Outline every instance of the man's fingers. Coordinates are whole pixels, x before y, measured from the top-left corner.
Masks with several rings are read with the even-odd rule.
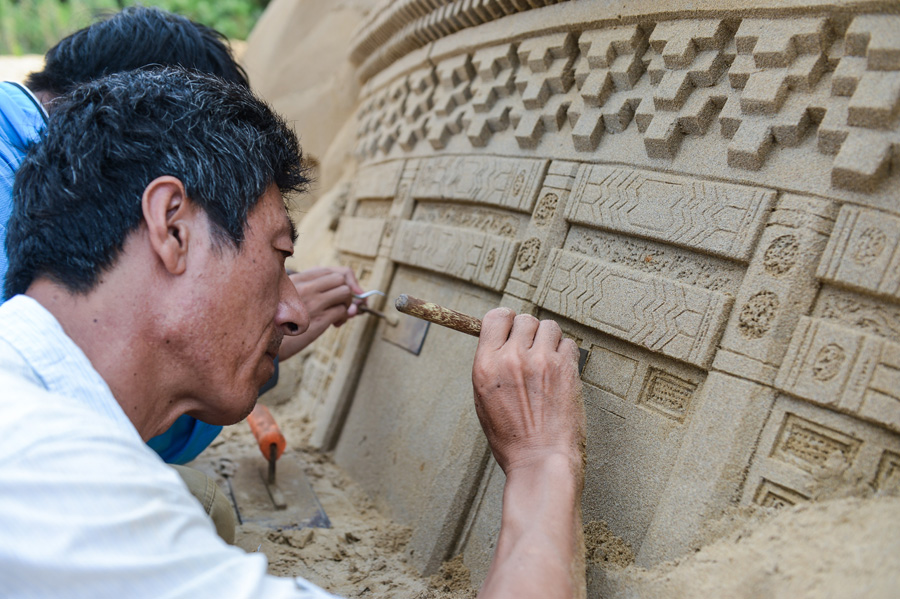
[[[533,347],[547,351],[553,352],[558,351],[562,337],[562,332],[559,326],[555,321],[549,320],[542,320],[535,335]]]
[[[508,308],[496,308],[489,312],[483,317],[478,349],[495,351],[501,348],[506,342],[512,329],[515,316],[515,312]]]
[[[363,293],[363,290],[355,276],[354,272],[350,268],[346,268],[344,275],[345,281],[352,291],[352,293],[359,294]]]
[[[526,314],[520,314],[514,318],[512,329],[509,336],[510,341],[521,345],[525,348],[531,348],[534,343],[536,333],[540,324],[539,320],[533,316]]]
[[[570,356],[577,368],[580,356],[577,344],[571,339],[562,339],[559,344],[559,351]]]
[[[294,282],[304,282],[313,280],[328,274],[332,274],[332,269],[325,267],[316,267],[299,272],[289,275]]]
[[[298,291],[302,288],[304,292],[319,294],[342,287],[348,290],[351,288],[346,284],[345,278],[341,275],[337,273],[326,273],[316,278],[303,282],[298,285]]]
[[[329,308],[333,306],[341,306],[345,309],[351,305],[352,301],[352,292],[348,285],[342,285],[327,289],[318,293],[315,299],[315,304],[324,308]]]

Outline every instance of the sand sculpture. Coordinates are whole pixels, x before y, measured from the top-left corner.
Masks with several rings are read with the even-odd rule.
[[[367,287],[415,295],[475,315],[501,304],[557,321],[589,353],[583,376],[589,423],[584,521],[602,521],[634,551],[637,565],[651,566],[693,548],[703,524],[734,505],[784,506],[816,499],[825,487],[864,485],[870,492],[897,492],[900,482],[900,6],[893,2],[641,0],[637,2],[509,0],[396,0],[379,3],[355,31],[349,53],[362,86],[354,122],[356,167],[335,239],[342,261],[358,269]],[[313,443],[331,451],[388,515],[414,529],[408,549],[412,563],[428,574],[459,552],[478,583],[487,568],[499,522],[502,474],[490,458],[471,407],[469,372],[475,339],[433,326],[415,355],[403,343],[412,332],[402,319],[399,325],[361,318],[333,334],[305,363],[299,398],[316,427]]]

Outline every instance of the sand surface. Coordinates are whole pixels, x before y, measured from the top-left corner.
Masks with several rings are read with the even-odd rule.
[[[719,521],[708,524],[707,542],[690,556],[646,570],[634,565],[634,550],[613,534],[604,522],[587,523],[585,533],[591,585],[589,597],[691,598],[696,597],[739,598],[900,597],[900,497],[875,495],[865,483],[854,487],[849,497],[822,497],[820,502],[778,510],[759,508],[736,508]],[[279,530],[248,524],[238,527],[236,543],[246,551],[262,551],[268,558],[272,575],[302,576],[344,597],[432,599],[474,598],[476,592],[460,559],[450,560],[439,575],[423,578],[407,563],[405,548],[412,531],[387,519],[375,510],[370,499],[330,458],[307,447],[311,428],[290,399],[292,393],[282,385],[266,397],[281,404],[270,406],[288,440],[288,450],[300,457],[320,502],[334,525],[329,529]],[[227,428],[197,462],[260,455],[246,422]],[[41,65],[41,57],[0,57],[0,80],[19,81]],[[322,205],[320,218],[310,220],[319,223],[328,218],[328,206]],[[284,376],[296,386],[296,377]],[[896,493],[900,480],[890,486]]]
[[[867,497],[842,497],[780,509],[749,507],[734,508],[722,520],[708,524],[706,544],[691,555],[647,570],[634,565],[634,550],[611,532],[604,522],[587,522],[585,531],[592,597],[686,598],[709,596],[727,598],[780,597],[795,599],[822,597],[862,597],[885,598],[900,596],[900,497],[876,496],[860,487],[858,493]],[[334,526],[329,529],[282,530],[251,524],[239,525],[235,543],[246,551],[260,550],[268,557],[270,574],[304,577],[344,597],[460,599],[474,597],[477,591],[460,559],[450,560],[435,577],[422,577],[408,564],[404,549],[412,531],[380,515],[364,492],[325,454],[318,453],[306,444],[310,429],[291,400],[270,407],[288,440],[288,450],[299,457],[318,497]],[[234,459],[250,456],[261,457],[246,422],[227,428],[197,462],[212,461],[224,456]]]
[[[306,445],[310,425],[295,415],[298,410],[289,402],[278,406],[269,406],[288,442],[288,448],[305,466],[305,471],[321,504],[332,523],[332,528],[302,529],[298,530],[269,528],[256,524],[245,524],[238,527],[235,544],[249,552],[259,550],[269,558],[269,573],[282,576],[302,576],[336,594],[347,597],[463,599],[475,596],[466,570],[459,560],[449,562],[442,573],[430,578],[419,576],[408,563],[404,551],[412,530],[392,522],[377,512],[364,492],[325,454],[320,454]],[[248,425],[244,422],[225,429],[209,449],[190,465],[202,468],[222,457],[235,460],[249,456],[263,460]]]

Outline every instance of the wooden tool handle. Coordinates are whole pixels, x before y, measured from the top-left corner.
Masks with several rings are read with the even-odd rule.
[[[261,451],[266,460],[270,460],[270,449],[272,445],[276,445],[276,459],[280,457],[284,451],[286,446],[286,441],[273,417],[267,407],[261,404],[257,403],[247,420],[254,435],[259,445]]]
[[[454,330],[478,337],[481,331],[481,320],[454,310],[442,307],[436,304],[403,294],[400,294],[395,303],[396,309],[400,312],[423,319]]]

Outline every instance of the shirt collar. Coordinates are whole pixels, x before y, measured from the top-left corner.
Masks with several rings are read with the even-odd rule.
[[[122,423],[127,422],[129,427],[134,428],[114,397],[105,381],[95,369],[85,354],[64,331],[54,316],[33,298],[18,294],[0,306],[0,338],[13,346],[39,377],[48,391],[72,398]]]

